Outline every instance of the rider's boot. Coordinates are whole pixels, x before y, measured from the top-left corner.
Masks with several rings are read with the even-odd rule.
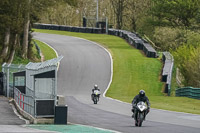
[[[134,114],[134,109],[131,109],[132,113],[133,113],[132,117],[133,119],[135,115]]]
[[[144,112],[144,120],[145,120],[147,113],[148,112]]]
[[[135,126],[138,126],[138,124],[136,120],[135,121]]]
[[[133,112],[132,118],[135,118],[133,117],[135,116]]]

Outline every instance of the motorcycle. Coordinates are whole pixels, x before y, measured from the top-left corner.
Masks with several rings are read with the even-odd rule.
[[[135,126],[137,126],[141,127],[142,126],[142,122],[143,122],[146,115],[147,106],[146,105],[143,101],[139,101],[141,102],[137,103],[136,109],[138,110],[137,113],[136,117],[138,118],[135,118]]]
[[[96,89],[92,95],[92,99],[95,105],[96,103],[97,105],[97,103],[99,100],[100,95],[100,91],[97,90]]]

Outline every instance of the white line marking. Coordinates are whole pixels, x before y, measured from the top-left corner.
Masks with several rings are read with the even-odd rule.
[[[58,57],[58,54],[57,51],[51,46],[45,42],[40,40],[38,40],[39,41],[49,46],[50,48],[53,49],[56,54],[56,56]],[[36,39],[37,40],[37,39]]]
[[[47,43],[43,41],[39,40],[37,41],[39,41],[45,44],[51,48],[52,49],[53,49],[56,54],[56,57],[58,57],[58,54],[56,50],[51,46]],[[60,62],[58,62],[58,68],[57,71],[59,68]],[[34,39],[36,40],[38,39]],[[45,58],[45,57],[44,56],[44,58]]]

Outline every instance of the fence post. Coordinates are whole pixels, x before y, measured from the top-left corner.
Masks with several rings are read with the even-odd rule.
[[[24,109],[24,94],[23,96],[23,111]]]
[[[22,100],[21,101],[22,97],[21,99],[21,92],[20,95],[20,106],[21,108],[21,104]]]
[[[18,106],[19,104],[19,90],[18,92]]]
[[[7,68],[7,97],[9,97],[9,79],[10,81],[9,76],[9,66],[12,64],[9,64]]]

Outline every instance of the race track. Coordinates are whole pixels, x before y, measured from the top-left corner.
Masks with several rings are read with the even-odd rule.
[[[142,127],[135,127],[133,119],[131,117],[131,104],[121,102],[107,98],[101,96],[100,101],[97,105],[94,105],[91,99],[90,95],[94,84],[98,84],[100,88],[102,93],[106,90],[110,82],[112,71],[111,72],[112,62],[110,56],[106,50],[100,46],[92,42],[82,39],[67,36],[50,34],[40,33],[34,33],[34,38],[38,40],[42,41],[48,44],[54,48],[58,53],[58,55],[63,55],[64,57],[61,61],[60,67],[58,73],[58,95],[64,95],[69,109],[68,116],[68,122],[86,125],[108,129],[120,132],[129,133],[137,132],[148,133],[190,133],[188,132],[196,133],[200,133],[200,115],[196,115],[153,109],[152,108],[144,123]]]

